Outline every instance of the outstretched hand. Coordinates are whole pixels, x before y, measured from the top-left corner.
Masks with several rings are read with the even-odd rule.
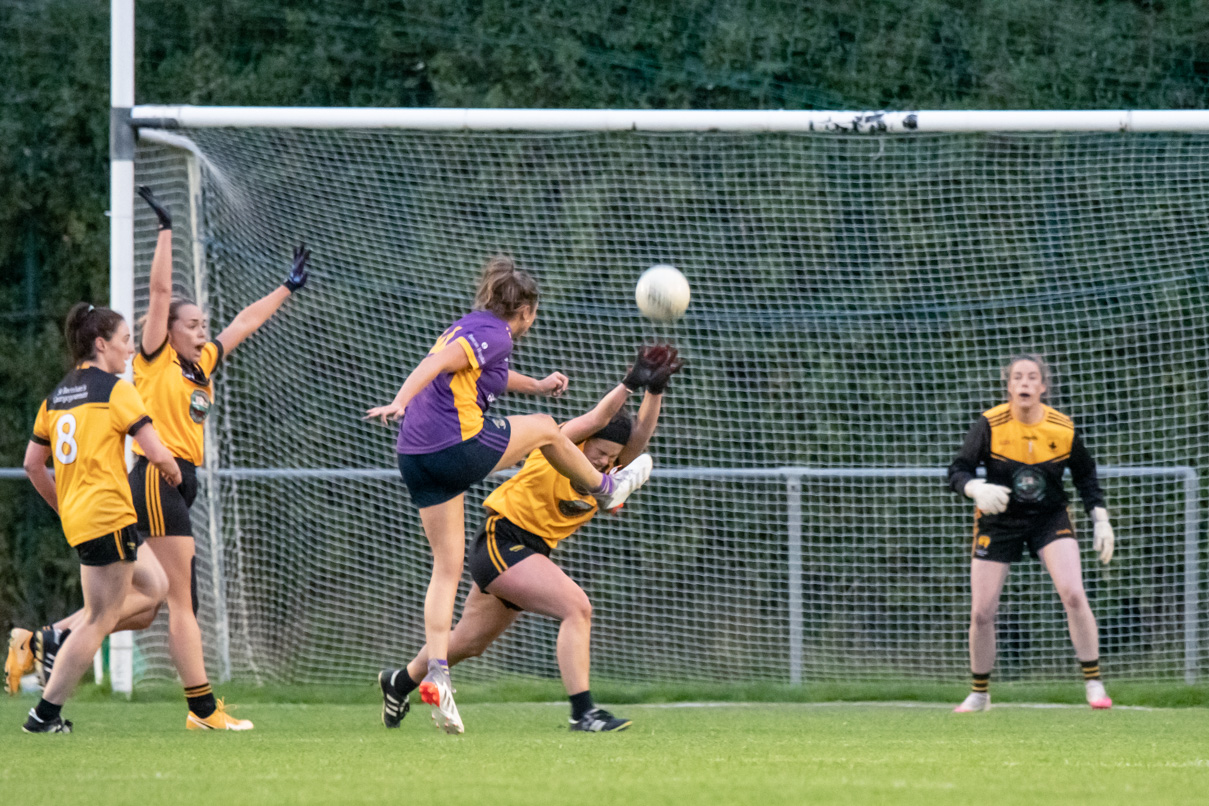
[[[406,408],[393,402],[389,404],[372,408],[367,411],[363,419],[368,420],[378,419],[383,425],[402,419]]]
[[[634,364],[630,367],[621,382],[632,392],[644,387],[648,387],[655,373],[666,359],[668,349],[666,345],[656,344],[639,347]]]
[[[680,371],[684,365],[684,361],[679,357],[677,348],[667,345],[663,360],[653,373],[646,390],[652,394],[664,394],[672,376]]]
[[[170,213],[166,207],[158,201],[149,187],[145,185],[140,185],[137,189],[138,194],[151,208],[157,217],[160,231],[172,229],[172,221]]]
[[[295,248],[292,263],[289,274],[283,284],[291,293],[295,292],[305,286],[308,278],[308,263],[311,252],[305,248],[303,243]]]

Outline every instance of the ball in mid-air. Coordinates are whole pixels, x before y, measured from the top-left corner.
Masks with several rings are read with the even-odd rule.
[[[644,316],[653,321],[667,323],[678,319],[685,313],[690,301],[690,288],[687,280],[682,273],[673,266],[663,264],[650,267],[639,278],[635,291],[637,305]]]

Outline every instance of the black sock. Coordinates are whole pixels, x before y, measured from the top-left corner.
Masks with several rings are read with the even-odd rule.
[[[390,679],[391,685],[400,697],[406,696],[418,687],[419,683],[411,679],[410,675],[405,667],[394,672]]]
[[[595,708],[589,689],[577,694],[570,695],[569,699],[571,704],[573,720],[578,720],[585,714]]]
[[[1089,661],[1080,661],[1085,681],[1088,680],[1100,680],[1100,673],[1099,658]]]
[[[60,716],[62,705],[57,705],[49,702],[43,698],[39,700],[35,708],[35,714],[40,721],[45,722],[49,722],[53,721]]]
[[[189,710],[198,717],[205,718],[213,714],[217,706],[210,684],[206,682],[197,686],[185,687],[185,693],[187,698]]]
[[[977,673],[972,673],[972,678],[973,682],[972,689],[973,693],[988,693],[989,689],[989,685],[990,673],[981,674]]]

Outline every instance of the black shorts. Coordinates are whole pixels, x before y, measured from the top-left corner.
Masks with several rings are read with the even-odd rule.
[[[421,509],[446,502],[464,493],[492,472],[505,452],[486,442],[507,445],[510,435],[510,424],[504,418],[486,418],[482,432],[468,440],[429,454],[398,454],[398,461],[400,472],[414,503]],[[484,432],[487,432],[488,441],[484,441]]]
[[[82,565],[89,566],[105,566],[120,562],[136,562],[138,548],[144,541],[134,523],[119,530],[78,544],[76,548]]]
[[[1010,564],[1021,560],[1024,546],[1028,546],[1031,556],[1036,558],[1043,547],[1059,539],[1075,538],[1075,530],[1068,511],[1064,509],[1056,512],[1016,523],[985,524],[979,522],[985,518],[976,519],[972,552],[972,558]]]
[[[497,514],[489,516],[473,542],[469,558],[469,567],[473,579],[480,590],[487,592],[487,587],[505,571],[527,557],[537,554],[549,557],[551,550],[549,545],[540,537],[517,526],[502,516]],[[518,610],[523,609],[500,597],[496,597],[509,609]]]
[[[144,457],[140,456],[129,476],[138,528],[144,538],[169,535],[176,536],[193,536],[189,509],[197,496],[198,488],[196,467],[188,461],[178,458],[176,462],[182,473],[182,483],[176,488],[163,478],[162,473]]]

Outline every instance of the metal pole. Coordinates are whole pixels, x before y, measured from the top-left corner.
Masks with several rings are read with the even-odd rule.
[[[801,551],[802,535],[801,480],[800,476],[789,476],[786,480],[787,512],[787,551],[789,659],[789,680],[792,685],[802,684],[803,640],[802,555]]]
[[[122,315],[133,328],[134,316],[133,254],[134,250],[133,212],[135,136],[131,123],[131,110],[134,104],[134,0],[111,0],[111,86],[110,141],[111,177],[110,200],[110,307]],[[133,684],[133,635],[125,631],[110,636],[110,672],[113,693],[131,696]],[[128,442],[127,459],[129,465],[131,457]]]
[[[1184,477],[1185,499],[1184,572],[1184,624],[1185,682],[1190,685],[1197,683],[1199,667],[1199,634],[1201,615],[1199,610],[1199,478],[1195,468],[1185,468]]]

